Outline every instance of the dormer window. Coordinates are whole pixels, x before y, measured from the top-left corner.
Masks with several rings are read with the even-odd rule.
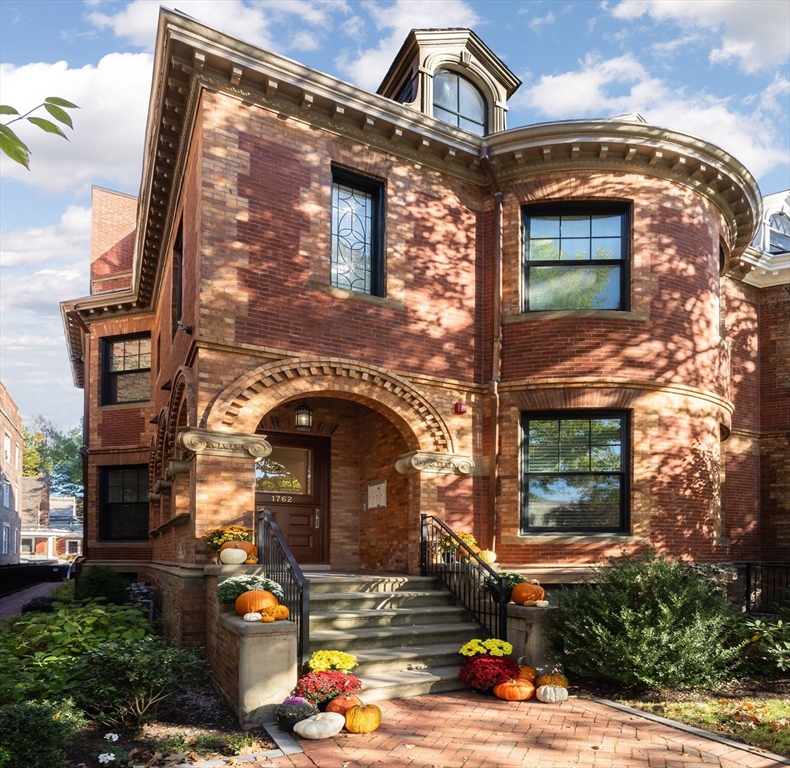
[[[440,70],[435,73],[433,84],[433,113],[436,118],[480,136],[487,132],[486,103],[480,90],[469,80],[458,73],[447,70]]]

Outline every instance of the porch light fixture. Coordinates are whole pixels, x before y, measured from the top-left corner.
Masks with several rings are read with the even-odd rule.
[[[295,428],[299,431],[312,431],[312,418],[313,410],[304,402],[294,409],[295,417]]]

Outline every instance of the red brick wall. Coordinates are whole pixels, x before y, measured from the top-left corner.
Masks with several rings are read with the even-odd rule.
[[[137,198],[98,187],[92,188],[91,272],[91,293],[96,293],[129,288],[131,284],[131,273],[134,250],[136,217],[137,213]],[[105,278],[113,275],[120,275],[112,281]]]

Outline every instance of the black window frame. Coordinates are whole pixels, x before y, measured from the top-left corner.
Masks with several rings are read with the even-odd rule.
[[[330,285],[350,292],[381,297],[386,297],[385,232],[385,210],[386,186],[383,181],[359,174],[342,167],[332,166],[330,190]],[[333,278],[335,260],[335,239],[333,206],[334,208],[335,185],[344,186],[371,196],[370,279],[370,291],[362,291],[337,284]]]
[[[150,508],[148,499],[149,473],[148,464],[135,464],[133,465],[112,465],[99,467],[99,501],[98,534],[100,541],[148,541],[148,532],[150,521]],[[137,513],[145,513],[145,531],[143,535],[141,526],[139,536],[123,536],[113,535],[113,522],[114,514],[122,514],[120,507],[137,507]],[[111,474],[116,472],[135,473],[137,481],[135,485],[135,500],[126,502],[110,502]]]
[[[520,535],[550,534],[555,535],[602,534],[619,535],[628,534],[630,530],[630,493],[632,469],[631,464],[631,412],[612,409],[566,409],[545,411],[526,411],[521,413],[520,427],[521,431],[520,444],[520,514],[519,529]],[[529,433],[528,426],[529,421],[550,420],[588,420],[616,418],[621,420],[621,441],[620,446],[621,466],[618,472],[595,471],[581,472],[576,471],[530,472],[528,464]],[[529,526],[529,480],[533,476],[587,476],[596,475],[620,477],[620,495],[619,524],[615,526],[576,526],[572,527],[550,526]]]
[[[488,102],[481,88],[470,78],[455,70],[442,67],[433,74],[434,79],[439,75],[448,74],[458,78],[458,92],[456,96],[457,110],[449,109],[445,106],[436,103],[435,88],[432,103],[432,115],[437,119],[447,124],[480,136],[486,136],[489,131],[489,107]],[[483,120],[481,124],[467,115],[461,112],[460,85],[461,80],[467,83],[480,95],[483,106]],[[478,133],[461,125],[461,119],[481,126],[482,132]],[[456,117],[456,122],[452,123],[435,113],[437,108]]]
[[[174,338],[183,320],[183,241],[183,222],[179,222],[177,234],[174,242],[172,254],[172,286],[171,309],[171,338]]]
[[[563,202],[536,204],[522,206],[522,313],[554,311],[582,311],[619,312],[630,311],[630,269],[631,255],[632,207],[630,203],[621,201],[563,201]],[[529,260],[530,232],[530,219],[539,216],[606,216],[621,216],[620,229],[621,254],[619,259],[553,260]],[[530,267],[550,268],[555,267],[569,268],[591,266],[620,266],[620,281],[619,308],[575,307],[530,308]]]
[[[150,360],[153,350],[149,348],[149,367],[139,368],[120,371],[110,371],[110,363],[112,356],[111,350],[113,344],[147,338],[151,343],[151,332],[146,332],[120,336],[103,338],[101,348],[102,357],[101,366],[101,405],[129,405],[142,402],[147,402],[151,400],[151,369]],[[147,398],[136,400],[117,400],[117,384],[113,382],[124,375],[137,374],[144,372],[149,372],[149,389]]]

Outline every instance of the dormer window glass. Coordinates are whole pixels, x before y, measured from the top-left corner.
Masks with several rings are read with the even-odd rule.
[[[486,102],[480,91],[470,80],[455,72],[447,70],[438,70],[433,79],[433,113],[436,118],[480,136],[485,135],[487,128]]]

